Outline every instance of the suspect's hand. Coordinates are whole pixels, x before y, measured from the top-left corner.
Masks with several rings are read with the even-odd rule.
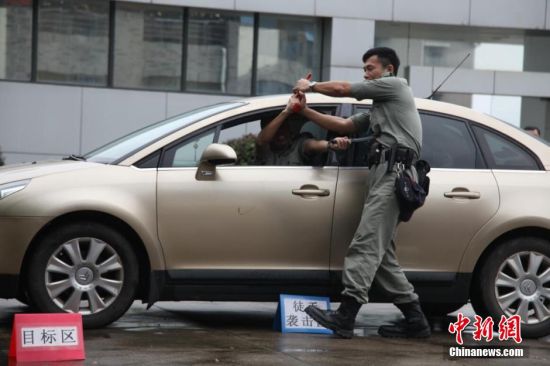
[[[297,92],[290,97],[286,107],[287,111],[291,112],[298,113],[304,109],[306,105],[306,98],[304,93],[298,92]]]
[[[329,149],[336,150],[344,150],[348,149],[350,145],[350,141],[348,137],[337,137],[328,142],[328,145]]]

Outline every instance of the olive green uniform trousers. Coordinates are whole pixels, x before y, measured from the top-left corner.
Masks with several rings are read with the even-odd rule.
[[[343,295],[354,297],[359,303],[364,304],[368,302],[368,293],[374,280],[390,296],[395,304],[409,303],[418,299],[413,287],[404,274],[397,260],[395,249],[394,238],[399,220],[399,209],[398,200],[394,191],[395,180],[397,173],[395,169],[391,172],[387,172],[387,162],[371,167],[367,181],[367,194],[360,222],[345,258],[342,279],[344,287]]]

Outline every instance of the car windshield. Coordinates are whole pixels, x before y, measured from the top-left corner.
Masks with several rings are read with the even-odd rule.
[[[227,102],[196,109],[159,122],[136,131],[118,139],[83,156],[87,161],[110,164],[117,163],[126,157],[134,153],[172,133],[180,129],[198,121],[216,114],[244,105],[246,103],[240,102]]]

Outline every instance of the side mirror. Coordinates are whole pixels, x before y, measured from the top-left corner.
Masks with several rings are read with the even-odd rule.
[[[206,148],[202,154],[196,174],[196,180],[215,180],[216,174],[216,165],[225,165],[234,164],[238,158],[233,148],[227,145],[213,143]]]

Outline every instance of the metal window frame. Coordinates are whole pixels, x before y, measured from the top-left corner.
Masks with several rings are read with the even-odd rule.
[[[54,85],[115,89],[126,90],[187,93],[206,95],[214,95],[225,96],[229,95],[249,97],[259,95],[257,86],[258,76],[258,60],[260,17],[261,12],[246,12],[231,10],[223,10],[239,14],[243,13],[252,14],[253,18],[253,36],[251,82],[249,93],[245,94],[236,94],[213,92],[189,91],[187,85],[187,69],[189,37],[189,19],[191,7],[185,6],[176,7],[182,9],[182,19],[183,23],[182,40],[182,53],[180,71],[180,86],[177,90],[140,88],[115,87],[114,82],[116,27],[116,21],[117,3],[122,1],[109,0],[108,36],[107,69],[107,81],[105,86],[97,85],[90,85],[75,83],[52,82],[46,81],[39,83]],[[39,34],[38,30],[39,14],[39,4],[40,0],[32,0],[32,29],[31,33],[32,40],[30,80],[25,82],[38,83],[37,73],[38,71],[38,50]],[[321,45],[320,57],[317,61],[320,72],[319,78],[323,76],[323,67],[327,53],[325,46],[326,19],[321,17],[310,17],[313,19],[320,21],[321,29],[319,41]],[[282,16],[292,16],[289,13]],[[150,4],[144,3],[143,6],[147,6]]]

